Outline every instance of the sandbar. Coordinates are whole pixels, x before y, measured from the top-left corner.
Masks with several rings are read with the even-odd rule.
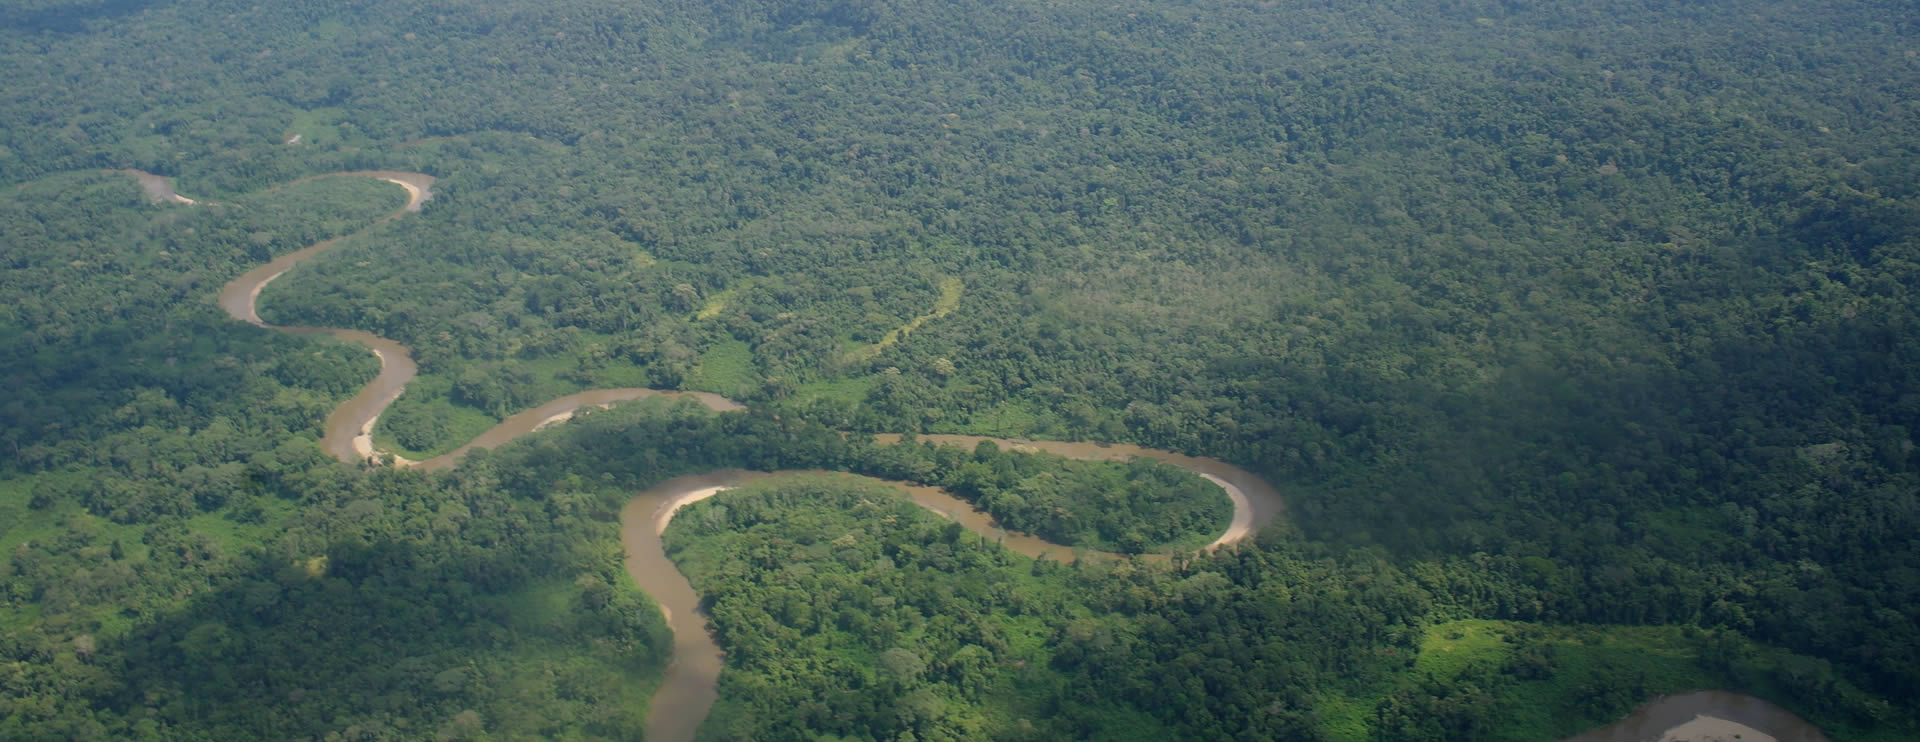
[[[1778,742],[1775,737],[1741,723],[1704,714],[1700,714],[1690,721],[1667,730],[1661,738],[1661,742],[1754,742]]]
[[[1240,542],[1252,533],[1254,517],[1252,504],[1245,492],[1239,487],[1212,473],[1197,472],[1204,478],[1222,488],[1233,503],[1233,517],[1227,530],[1218,538],[1206,546],[1205,550],[1213,550],[1225,545]]]
[[[713,486],[686,492],[664,503],[659,507],[655,519],[655,534],[663,534],[677,511],[684,506],[710,498],[723,491],[734,489],[729,486]]]

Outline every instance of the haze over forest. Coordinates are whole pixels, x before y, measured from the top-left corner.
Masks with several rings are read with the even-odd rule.
[[[0,740],[1557,740],[1610,723],[1662,695],[1709,689],[1837,741],[1920,739],[1920,97],[1920,17],[1908,1],[1388,0],[1370,3],[1093,0],[456,0],[0,0],[0,639]]]

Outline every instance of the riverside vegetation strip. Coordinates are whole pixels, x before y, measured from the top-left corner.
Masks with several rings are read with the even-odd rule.
[[[707,634],[705,618],[696,611],[691,589],[659,545],[658,537],[681,505],[717,494],[728,486],[704,483],[691,490],[674,483],[636,496],[624,510],[628,572],[659,602],[676,635],[674,659],[653,703],[648,737],[663,740],[690,740],[714,698],[722,652]],[[361,464],[380,457],[370,444],[370,431],[417,372],[407,347],[369,333],[338,328],[278,327],[261,322],[255,306],[263,289],[301,263],[317,257],[348,235],[291,252],[226,284],[218,302],[232,318],[265,328],[298,334],[322,333],[367,345],[381,360],[380,372],[360,392],[329,415],[322,446],[344,463]],[[978,448],[981,444],[1003,443],[1015,447],[1029,446],[1077,458],[1100,459],[1141,457],[1171,462],[1201,475],[1228,496],[1233,514],[1225,532],[1205,545],[1208,550],[1239,542],[1279,514],[1284,507],[1275,489],[1252,474],[1221,462],[1138,447],[1085,443],[995,441],[985,437],[941,436],[932,441]],[[740,405],[717,395],[633,388],[588,391],[552,401],[508,419],[452,452],[421,463],[386,457],[398,465],[447,470],[472,448],[491,448],[573,416],[578,410],[651,397],[685,397],[716,411],[743,409]],[[981,534],[996,537],[1007,547],[1036,557],[1048,551],[1067,552],[1072,547],[1005,531],[970,503],[931,487],[909,487],[913,500]],[[385,171],[337,173],[326,177],[371,177],[402,186],[408,193],[407,203],[375,225],[418,210],[431,195],[432,175]],[[943,282],[940,306],[911,325],[950,312],[960,290],[958,281]],[[166,180],[140,173],[142,185],[172,191]],[[761,476],[742,472],[720,474],[729,483]],[[911,326],[890,334],[884,344],[911,330]],[[633,523],[634,512],[651,512],[652,516]],[[654,539],[643,537],[650,526]]]
[[[724,652],[714,641],[695,591],[661,544],[668,526],[681,509],[747,483],[803,473],[727,470],[673,479],[633,497],[621,512],[626,571],[659,605],[674,634],[672,660],[649,708],[647,737],[672,742],[691,740],[717,698]],[[234,319],[295,334],[322,333],[368,345],[382,361],[379,375],[328,418],[324,441],[335,441],[326,447],[345,463],[363,463],[377,456],[367,436],[416,371],[405,346],[367,333],[341,329],[272,327],[260,321],[254,306],[266,285],[347,237],[343,236],[298,250],[233,280],[221,291],[220,304]],[[1134,446],[1048,441],[1015,441],[979,436],[929,436],[926,443],[992,450],[1002,445],[1088,459],[1156,458],[1189,469],[1224,490],[1233,505],[1232,524],[1205,548],[1209,550],[1236,543],[1279,514],[1285,505],[1271,485],[1247,472],[1218,461]],[[578,410],[646,398],[679,396],[684,393],[645,389],[608,389],[569,395],[512,417],[456,451],[421,463],[388,457],[396,464],[442,470],[456,466],[460,456],[475,448],[490,448],[571,418]],[[1701,694],[1651,703],[1630,718],[1580,738],[1608,739],[1692,710],[1735,716],[1763,726],[1794,732],[1792,739],[1819,740],[1819,732],[1793,716],[1754,699],[1746,706],[1737,694]],[[1035,558],[1063,550],[1063,545],[1005,531],[971,504],[934,487],[916,487],[894,484],[920,505],[1010,549]],[[408,192],[407,203],[375,224],[418,210],[431,195],[432,175],[373,171],[334,174],[326,177],[372,177],[399,185]],[[744,409],[719,395],[693,393],[683,395],[716,412]],[[960,289],[956,280],[942,284],[942,306],[914,323],[949,312]],[[149,192],[172,193],[168,180],[136,172]],[[1753,728],[1721,721],[1720,729],[1753,732]],[[883,444],[904,445],[900,436],[882,436]]]
[[[1259,537],[1194,561],[1073,567],[1050,601],[1011,604],[937,568],[965,556],[939,532],[896,534],[934,569],[893,595],[952,614],[1030,612],[1060,652],[1019,668],[1057,712],[1034,731],[1074,739],[1123,719],[1168,739],[1557,738],[1614,718],[1640,699],[1691,687],[1737,688],[1779,702],[1843,739],[1916,738],[1907,710],[1920,687],[1915,373],[1917,129],[1910,2],[1733,0],[1725,7],[1637,0],[1508,4],[1143,2],[623,3],[600,0],[488,0],[451,13],[433,3],[95,3],[48,0],[0,11],[0,54],[15,72],[0,99],[0,286],[0,510],[1,738],[222,738],[630,736],[657,674],[665,623],[619,567],[618,506],[662,477],[720,467],[861,469],[900,479],[993,485],[979,499],[1038,527],[1121,542],[1157,539],[1152,523],[1053,519],[1048,502],[1098,501],[1103,489],[1026,481],[1010,456],[1011,487],[977,456],[862,444],[859,433],[906,431],[1114,441],[1224,457],[1288,487],[1288,518]],[[410,347],[422,373],[376,428],[375,448],[426,460],[545,400],[600,386],[705,389],[750,405],[722,416],[646,401],[588,415],[437,472],[343,466],[316,446],[328,413],[376,373],[362,347],[233,323],[205,297],[268,258],[366,225],[404,199],[378,180],[326,178],[279,199],[267,185],[369,166],[442,174],[427,215],[399,219],[274,283],[258,313],[271,324],[361,328]],[[904,711],[994,706],[966,689],[978,655],[935,652],[951,627],[917,634],[897,603],[898,647],[928,663]],[[742,571],[765,581],[828,579],[781,571],[824,550],[800,526],[832,523],[802,507]],[[966,280],[959,308],[858,365],[837,362],[929,310],[943,276]],[[804,703],[751,709],[826,736],[890,736],[901,713],[851,732]],[[1483,654],[1429,631],[1470,619],[1525,624]],[[842,612],[780,592],[767,611],[803,637]],[[199,205],[144,205],[126,167],[174,175]],[[752,616],[714,616],[746,633],[722,646],[807,648]],[[796,688],[858,673],[760,678]],[[987,641],[987,668],[1028,656]]]

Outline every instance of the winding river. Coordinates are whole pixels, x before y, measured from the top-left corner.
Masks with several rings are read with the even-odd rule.
[[[717,682],[724,656],[712,638],[692,587],[664,552],[660,536],[680,506],[750,482],[793,473],[725,470],[671,479],[636,495],[622,510],[621,525],[628,574],[660,604],[674,635],[673,659],[650,705],[647,739],[669,742],[691,740],[717,698]],[[362,465],[378,455],[370,440],[375,423],[418,372],[408,347],[366,332],[340,328],[270,326],[257,313],[258,296],[273,280],[346,239],[419,209],[432,197],[433,175],[394,171],[352,171],[315,176],[275,188],[327,177],[368,177],[392,183],[407,191],[407,203],[363,230],[290,252],[227,283],[218,294],[218,304],[235,320],[294,334],[325,334],[367,345],[382,362],[378,376],[329,415],[321,442],[326,451],[347,464]],[[969,448],[987,440],[1018,449],[1040,450],[1079,459],[1151,458],[1191,470],[1222,487],[1235,505],[1229,529],[1207,548],[1217,548],[1248,537],[1284,512],[1284,502],[1272,485],[1249,472],[1222,461],[1133,446],[1093,443],[1013,440],[954,435],[928,435],[920,440]],[[572,416],[577,410],[652,396],[687,397],[718,411],[741,409],[739,403],[709,393],[624,388],[589,391],[563,397],[510,417],[451,453],[421,462],[395,458],[393,463],[436,470],[454,467],[460,455],[474,448],[491,448]],[[1074,553],[1071,548],[999,528],[988,515],[939,488],[889,482],[918,504],[1027,556],[1060,558]],[[1642,725],[1616,734],[1611,731],[1644,717],[1668,719],[1694,708],[1711,717],[1743,699],[1766,703],[1735,694],[1708,692],[1713,703],[1672,703],[1681,696],[1662,698],[1623,721],[1576,738],[1580,742],[1637,738]],[[154,201],[193,205],[199,202],[175,193],[169,178],[129,169]],[[1805,722],[1798,722],[1813,735],[1776,734],[1782,740],[1825,740]],[[1759,722],[1781,722],[1779,716],[1748,715]]]

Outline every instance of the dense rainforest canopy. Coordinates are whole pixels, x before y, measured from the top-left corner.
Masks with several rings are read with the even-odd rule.
[[[1092,547],[1151,552],[1221,525],[1221,503],[1174,472],[867,441],[868,432],[959,433],[1135,443],[1233,461],[1280,486],[1289,512],[1255,539],[1207,556],[1052,564],[1012,555],[839,478],[777,482],[703,503],[666,535],[732,658],[707,735],[716,739],[1551,739],[1609,719],[1661,691],[1723,686],[1781,702],[1841,740],[1920,737],[1920,348],[1920,17],[1907,2],[1389,0],[1375,3],[903,0],[825,2],[0,0],[0,464],[0,738],[622,739],[638,737],[670,649],[657,609],[622,571],[617,519],[626,496],[670,476],[720,467],[831,469],[949,486],[1021,529]],[[654,403],[591,414],[440,473],[340,465],[314,443],[329,411],[372,377],[378,362],[356,345],[235,323],[211,301],[221,284],[271,257],[343,233],[355,236],[262,292],[261,315],[274,324],[360,328],[408,344],[423,370],[373,432],[380,448],[414,457],[448,451],[506,416],[578,389],[632,385],[720,392],[751,407],[724,415]],[[304,177],[365,169],[414,169],[440,178],[423,212],[370,228],[402,195],[378,181]],[[198,204],[152,203],[123,168],[163,174]]]

